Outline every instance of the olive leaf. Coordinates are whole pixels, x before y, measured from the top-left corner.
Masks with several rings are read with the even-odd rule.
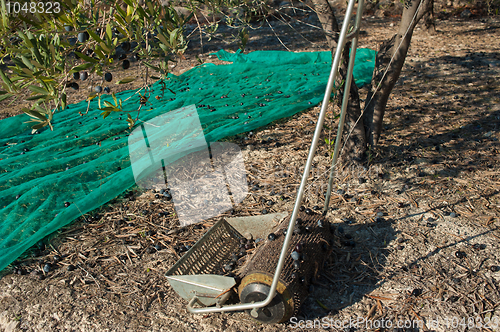
[[[147,62],[142,63],[147,67],[156,71],[160,71],[161,69],[161,68],[154,66],[151,64]]]
[[[67,103],[67,96],[65,92],[64,91],[61,95],[61,107],[63,110],[66,109]]]
[[[100,43],[104,41],[94,32],[89,29],[88,31],[87,29],[87,31],[92,39]]]
[[[41,87],[33,85],[30,85],[29,87],[28,85],[28,89],[36,93],[47,95],[48,93],[49,92],[45,89]]]
[[[77,66],[73,67],[70,71],[69,73],[71,74],[77,72],[87,69],[95,65],[93,64],[95,63],[84,63],[84,64]]]
[[[108,117],[110,115],[111,111],[109,110],[107,111],[101,113],[101,114],[103,117],[103,119],[107,119],[105,118]]]
[[[37,95],[26,98],[27,101],[38,100],[42,99],[46,99],[47,97],[47,95],[45,94],[43,95]]]
[[[98,60],[88,56],[80,52],[77,51],[73,52],[76,54],[82,59],[88,62],[96,63],[100,62]]]
[[[23,108],[22,111],[28,115],[33,118],[37,118],[43,121],[47,121],[47,120],[46,116],[38,111],[34,110],[31,110],[27,108]]]
[[[14,96],[14,95],[10,93],[7,93],[0,95],[0,101],[2,101],[11,97]],[[1,91],[4,92],[6,91]]]

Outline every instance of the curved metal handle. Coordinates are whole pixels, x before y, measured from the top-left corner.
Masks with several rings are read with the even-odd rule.
[[[302,201],[314,156],[322,129],[328,105],[338,71],[343,49],[347,41],[348,36],[347,32],[350,20],[356,0],[349,0],[341,31],[339,37],[338,43],[325,93],[311,146],[306,163],[292,214],[289,223],[286,236],[283,245],[268,296],[265,300],[253,303],[243,304],[239,304],[216,307],[194,308],[193,306],[197,299],[196,295],[192,298],[187,307],[188,311],[192,313],[212,313],[216,312],[245,310],[261,308],[270,304],[276,293],[279,277],[282,271],[286,257],[285,258],[293,234],[293,230]],[[359,0],[357,15],[357,23],[355,29],[351,34],[359,31],[359,24],[361,17],[364,4],[364,0]]]

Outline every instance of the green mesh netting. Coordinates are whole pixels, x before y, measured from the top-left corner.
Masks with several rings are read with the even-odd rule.
[[[92,100],[87,116],[78,115],[87,111],[87,101],[71,105],[66,110],[55,114],[53,131],[45,129],[32,136],[28,116],[23,114],[0,121],[0,271],[41,239],[84,214],[108,202],[135,184],[130,159],[127,135],[132,131],[124,120],[126,113],[113,113],[104,120],[100,115],[97,100]],[[207,142],[215,142],[223,138],[265,126],[275,120],[291,116],[321,102],[331,67],[331,52],[294,53],[278,51],[259,51],[246,54],[231,54],[222,50],[215,54],[222,60],[234,62],[226,65],[207,64],[196,67],[180,76],[170,75],[166,81],[167,89],[162,99],[154,98],[161,95],[161,85],[157,82],[152,87],[153,95],[141,112],[137,126],[163,114],[190,105],[196,105],[198,116]],[[371,81],[376,52],[369,49],[358,49],[354,74],[355,81],[358,87]],[[115,94],[123,100],[133,96],[123,104],[123,111],[133,111],[139,108],[139,97],[133,90]],[[177,132],[183,132],[181,127],[174,127]],[[184,144],[189,144],[189,137],[185,137]],[[181,156],[178,152],[171,161]],[[71,203],[67,208],[65,202]]]

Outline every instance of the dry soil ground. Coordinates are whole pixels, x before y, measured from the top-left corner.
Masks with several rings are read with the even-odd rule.
[[[65,228],[50,238],[45,250],[33,250],[32,256],[18,261],[5,271],[0,283],[0,327],[7,331],[279,331],[305,330],[367,331],[366,324],[396,326],[397,322],[424,322],[419,327],[402,331],[500,331],[500,273],[499,227],[500,217],[500,84],[500,19],[490,17],[473,19],[451,18],[437,22],[438,33],[433,36],[417,29],[401,77],[389,101],[382,140],[365,167],[340,170],[336,173],[335,190],[327,218],[336,225],[339,237],[354,241],[355,247],[338,245],[328,260],[327,267],[297,316],[303,324],[258,325],[243,313],[192,315],[186,311],[186,303],[175,294],[163,276],[179,257],[175,247],[198,240],[214,221],[178,232],[171,202],[154,198],[153,192],[136,192],[118,199],[89,216]],[[235,211],[234,215],[259,215],[265,208],[269,212],[290,210],[306,157],[319,107],[314,108],[249,135],[233,138],[242,148],[253,190]],[[303,36],[275,22],[276,31],[285,45],[295,51],[323,50],[326,46],[319,32],[299,23],[293,25]],[[322,205],[329,150],[323,138],[333,136],[333,130],[325,132],[315,161],[314,172],[304,204],[308,206]],[[360,46],[377,49],[379,43],[394,32],[397,19],[368,17],[364,20]],[[251,32],[249,49],[284,49],[270,29]],[[172,70],[178,73],[196,65],[200,47],[195,40],[182,63]],[[226,38],[220,33],[211,44],[206,41],[202,61],[220,63],[208,55],[209,51],[229,46],[220,41]],[[351,319],[371,321],[351,329],[340,328],[340,322]],[[56,255],[61,258],[48,273],[40,272],[45,263],[53,263]],[[326,123],[335,129],[334,114],[330,113]],[[2,117],[18,113],[14,108],[3,111]],[[315,17],[305,15],[303,20],[317,25]],[[82,94],[74,92],[73,101],[81,100]],[[24,275],[12,273],[16,270],[26,271]]]

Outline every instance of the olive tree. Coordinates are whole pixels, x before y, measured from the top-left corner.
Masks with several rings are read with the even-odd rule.
[[[148,77],[159,79],[164,78],[173,55],[183,52],[188,45],[183,35],[184,26],[192,17],[200,25],[197,13],[202,9],[212,17],[203,17],[208,29],[214,31],[221,20],[226,24],[238,27],[237,33],[242,49],[248,40],[247,26],[250,21],[262,19],[273,13],[272,3],[265,0],[189,0],[176,4],[159,0],[61,0],[61,9],[59,13],[32,12],[28,10],[16,16],[9,15],[5,0],[1,0],[1,19],[0,62],[6,65],[10,73],[0,70],[1,81],[0,100],[22,96],[21,91],[27,90],[31,93],[26,99],[33,102],[32,107],[23,109],[35,122],[33,130],[48,126],[52,128],[53,113],[66,107],[66,88],[78,89],[74,82],[68,84],[71,75],[82,72],[102,78],[109,69],[120,64],[124,66],[123,53],[132,53],[143,61],[146,72],[143,90],[139,93],[137,115],[148,99]],[[358,90],[353,81],[350,91],[349,103],[344,132],[346,147],[343,156],[349,161],[361,161],[365,157],[367,149],[376,145],[380,138],[387,101],[401,72],[415,27],[424,15],[432,11],[433,0],[404,0],[403,11],[398,29],[393,37],[381,44],[377,58],[371,86],[367,95],[365,106],[361,104]],[[334,5],[328,0],[310,0],[325,33],[329,48],[333,51],[336,47],[340,29],[334,11]],[[350,45],[346,44],[343,54],[338,87],[345,81]],[[121,101],[114,98],[114,103],[106,101],[101,109],[105,118],[111,111],[121,111]],[[101,97],[102,91],[89,92],[88,100]],[[177,8],[181,3],[188,15],[179,15]],[[126,77],[119,80],[118,84],[129,83],[133,78]],[[131,127],[137,119],[128,114],[128,122]],[[342,97],[342,89],[339,89],[338,97]]]
[[[401,73],[416,25],[424,18],[426,27],[431,33],[433,29],[433,0],[402,0],[398,5],[403,6],[402,14],[397,30],[392,37],[382,43],[379,48],[370,88],[363,105],[358,90],[353,80],[351,86],[343,138],[345,145],[344,152],[341,157],[344,163],[353,162],[362,162],[366,157],[367,149],[375,147],[379,141],[382,129],[382,125],[388,99]],[[226,22],[236,22],[242,25],[255,18],[264,18],[268,15],[281,14],[275,11],[269,1],[261,0],[205,0],[205,4],[215,12],[225,14],[224,8],[239,8],[238,20],[234,21],[234,17],[226,14]],[[310,0],[310,4],[305,4],[313,9],[317,15],[326,38],[329,47],[332,51],[332,57],[337,46],[340,29],[335,13],[336,6],[332,0]],[[342,99],[342,84],[345,80],[349,58],[350,43],[347,43],[343,51],[343,56],[340,69],[340,74],[336,83],[337,90],[337,102],[340,107]]]
[[[159,0],[124,0],[119,2],[103,0],[62,0],[48,10],[47,3],[41,2],[41,6],[30,7],[21,5],[17,8],[10,8],[8,0],[1,0],[0,33],[0,71],[1,81],[0,100],[11,99],[11,104],[28,93],[25,99],[33,105],[22,110],[33,119],[33,132],[48,125],[52,130],[52,121],[54,113],[66,108],[67,88],[78,89],[79,85],[75,82],[69,82],[74,76],[84,80],[91,76],[111,81],[112,77],[109,72],[118,65],[125,69],[131,64],[127,58],[141,59],[146,71],[144,86],[138,94],[138,112],[148,101],[148,69],[157,74],[151,77],[161,79],[165,77],[172,55],[184,51],[187,45],[182,32],[184,25],[191,17],[180,16],[174,8],[166,6]],[[104,117],[115,111],[121,111],[121,101],[116,99],[113,93],[114,103],[106,101],[100,108]],[[88,101],[102,96],[102,88],[88,94]],[[122,84],[134,81],[133,77],[123,77],[115,83]],[[135,121],[129,113],[127,121],[131,127]]]
[[[413,32],[418,22],[428,13],[432,11],[433,0],[405,0],[402,15],[396,32],[391,38],[383,42],[379,48],[370,88],[366,97],[364,106],[360,102],[359,92],[353,80],[351,85],[344,132],[345,148],[342,158],[344,162],[354,161],[358,162],[364,160],[367,149],[376,146],[380,138],[384,116],[388,99],[400,75],[410,44]],[[324,30],[329,47],[333,50],[337,45],[339,28],[332,4],[327,0],[312,0],[316,12]],[[349,56],[350,43],[347,44],[343,52],[343,59],[340,70],[339,85],[345,78]],[[341,90],[338,96],[342,97]],[[341,103],[341,97],[337,101]]]

